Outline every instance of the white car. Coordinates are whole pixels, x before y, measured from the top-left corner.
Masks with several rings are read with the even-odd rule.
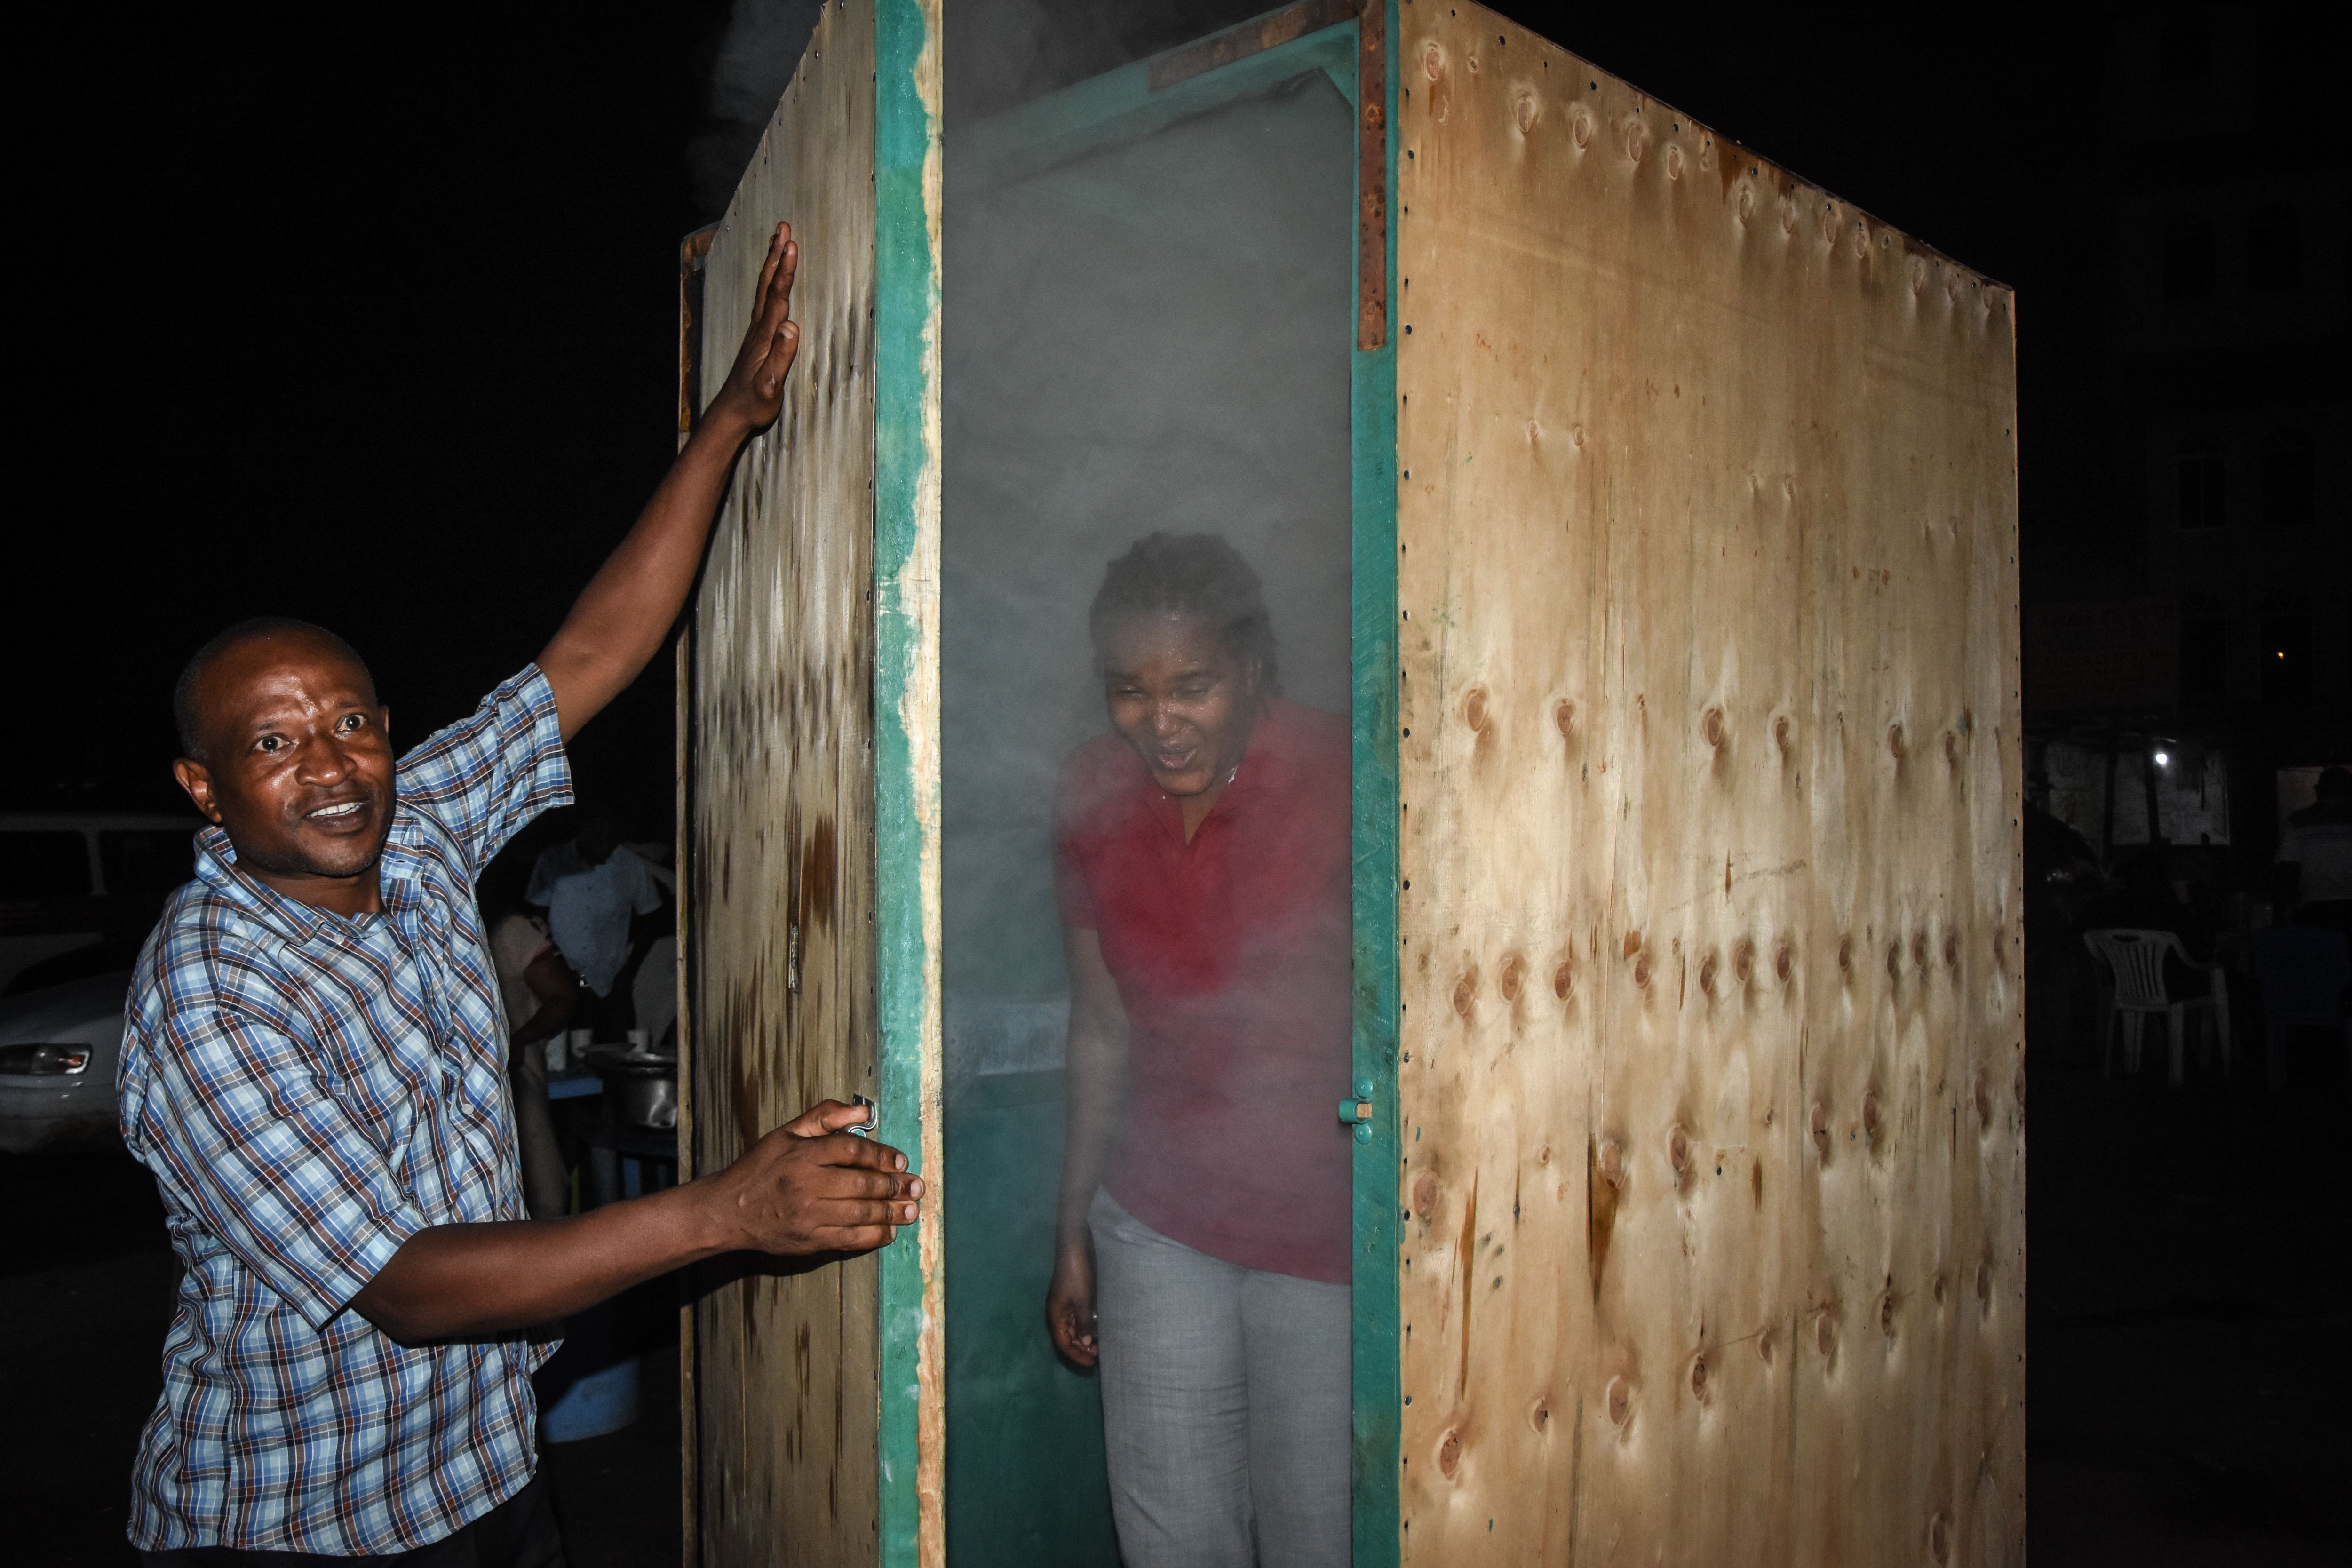
[[[116,1080],[131,972],[117,970],[0,999],[0,1152],[12,1152],[119,1143]]]

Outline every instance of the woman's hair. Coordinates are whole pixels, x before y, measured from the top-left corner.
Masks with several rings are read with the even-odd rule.
[[[1089,630],[1098,658],[1113,626],[1136,614],[1188,614],[1202,620],[1230,650],[1256,666],[1258,691],[1268,696],[1279,690],[1276,645],[1259,576],[1240,553],[1219,534],[1155,532],[1140,540],[1109,563],[1089,610]]]

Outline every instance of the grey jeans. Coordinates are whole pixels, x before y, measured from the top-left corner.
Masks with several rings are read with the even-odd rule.
[[[1090,1206],[1108,1477],[1122,1560],[1129,1568],[1346,1568],[1350,1559],[1350,1300],[1349,1288],[1227,1264],[1161,1236],[1099,1192]]]

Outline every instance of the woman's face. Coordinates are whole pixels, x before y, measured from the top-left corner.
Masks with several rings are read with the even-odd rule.
[[[1255,662],[1239,658],[1202,619],[1190,614],[1135,615],[1111,626],[1102,648],[1107,706],[1110,720],[1147,765],[1158,785],[1171,796],[1192,796],[1221,787],[1243,757],[1258,709]]]

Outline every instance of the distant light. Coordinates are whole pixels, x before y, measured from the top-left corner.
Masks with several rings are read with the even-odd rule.
[[[2168,766],[2170,759],[2168,752],[2160,750],[2154,753],[2154,761],[2158,767]]]
[[[2280,659],[2284,659],[2287,656],[2285,650],[2278,650],[2274,656]]]

